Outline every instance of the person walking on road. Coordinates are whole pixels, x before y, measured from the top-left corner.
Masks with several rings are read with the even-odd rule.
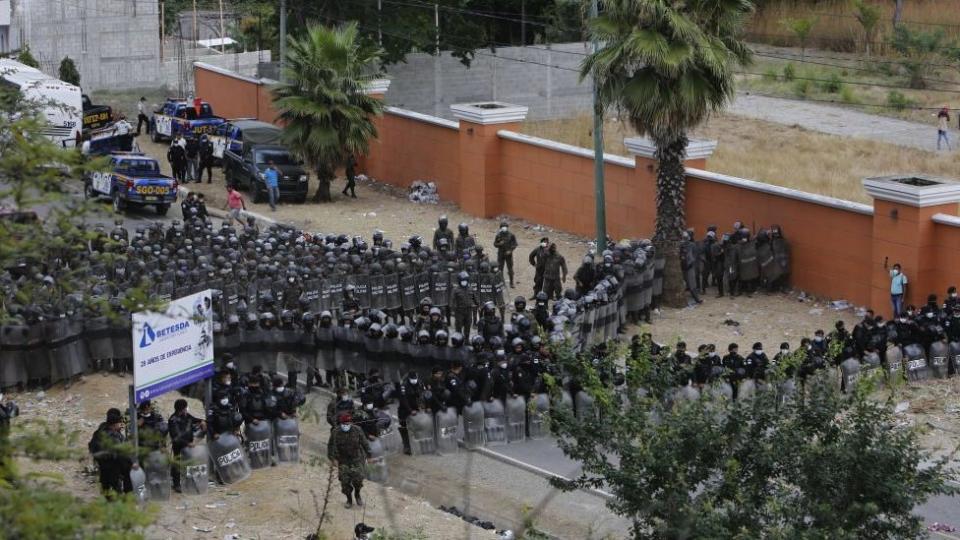
[[[279,172],[275,167],[272,159],[268,164],[267,168],[264,172],[264,178],[267,190],[269,204],[272,211],[276,211],[276,205],[279,198]]]
[[[361,491],[363,484],[365,463],[370,456],[370,447],[366,437],[361,428],[353,424],[351,415],[343,412],[338,419],[338,427],[332,430],[328,447],[328,458],[333,466],[337,468],[341,491],[346,497],[345,508],[351,508],[356,500],[357,506],[363,506]]]
[[[949,108],[945,105],[936,115],[938,122],[937,150],[941,150],[941,142],[945,142],[948,149],[952,150],[952,149],[949,139],[948,132],[950,119]]]
[[[141,97],[137,104],[138,116],[138,121],[136,134],[138,137],[141,133],[141,129],[145,124],[147,128],[147,132],[149,135],[150,127],[149,119],[146,115],[146,97]]]
[[[225,209],[229,209],[229,219],[231,224],[235,221],[242,228],[244,224],[241,219],[240,212],[246,210],[244,200],[238,189],[237,191],[233,185],[229,184],[227,186],[228,195]]]
[[[355,189],[356,184],[355,179],[356,176],[355,171],[356,162],[352,154],[350,155],[347,160],[345,167],[346,185],[342,192],[342,195],[347,196],[349,190],[350,197],[356,198]]]

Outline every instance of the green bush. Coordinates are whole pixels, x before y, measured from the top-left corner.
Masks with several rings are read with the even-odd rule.
[[[900,91],[892,90],[887,94],[887,104],[899,111],[900,111],[913,106],[917,103],[907,97]]]
[[[793,64],[787,64],[783,69],[783,76],[784,80],[788,82],[794,80],[796,76],[796,69]]]
[[[768,68],[763,75],[763,80],[769,82],[776,82],[778,79],[778,74],[776,70],[772,68]]]
[[[811,85],[809,80],[796,80],[793,86],[794,93],[799,97],[804,98],[808,97],[811,89]]]
[[[847,86],[843,86],[840,91],[840,95],[841,99],[844,103],[851,104],[857,104],[861,102],[855,95],[852,89]]]
[[[59,78],[63,81],[78,86],[80,85],[80,75],[75,63],[69,56],[65,56],[61,62],[59,68]]]
[[[29,46],[24,46],[21,50],[17,56],[17,60],[21,63],[30,67],[39,69],[39,63],[30,51]]]
[[[821,83],[821,87],[823,91],[827,92],[832,94],[840,92],[844,85],[839,75],[833,72],[825,81]]]

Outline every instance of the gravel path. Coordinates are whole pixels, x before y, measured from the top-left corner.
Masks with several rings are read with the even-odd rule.
[[[740,94],[726,111],[730,113],[752,118],[791,126],[796,125],[806,129],[836,135],[867,139],[930,151],[936,151],[936,125],[935,118],[931,117],[929,124],[906,121],[824,104],[748,94]],[[950,134],[954,151],[960,143],[954,130]]]

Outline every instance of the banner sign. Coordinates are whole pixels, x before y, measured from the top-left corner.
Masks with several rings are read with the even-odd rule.
[[[165,313],[137,312],[132,315],[134,379],[135,400],[137,404],[214,375],[212,290],[207,290],[174,300],[169,303]]]

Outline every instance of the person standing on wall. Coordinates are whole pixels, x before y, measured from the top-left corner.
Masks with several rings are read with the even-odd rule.
[[[898,318],[903,310],[903,301],[907,290],[908,282],[907,276],[903,273],[900,264],[896,262],[890,271],[891,281],[891,299],[893,310],[893,317]]]

